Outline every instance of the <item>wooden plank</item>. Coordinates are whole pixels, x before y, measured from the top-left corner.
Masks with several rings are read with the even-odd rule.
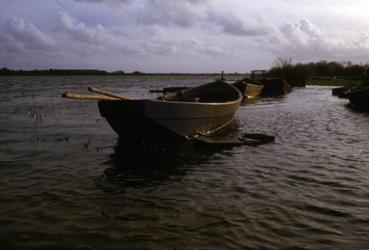
[[[88,87],[88,89],[91,93],[92,92],[104,95],[106,96],[115,98],[123,100],[133,100],[134,98],[129,97],[118,94],[111,92],[100,89],[93,87]]]
[[[62,95],[63,99],[64,98],[80,100],[98,100],[96,101],[103,100],[120,100],[117,98],[107,96],[95,95],[85,95],[73,93],[67,92]]]

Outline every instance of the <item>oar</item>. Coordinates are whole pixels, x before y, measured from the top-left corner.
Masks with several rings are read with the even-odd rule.
[[[110,97],[116,98],[122,100],[133,100],[133,98],[124,96],[118,94],[103,90],[93,87],[88,87],[88,89],[91,93],[92,92],[104,95]]]
[[[67,92],[62,95],[63,98],[75,99],[80,100],[120,100],[117,98],[107,96],[103,96],[99,95],[100,96],[94,95],[84,95],[73,93]]]

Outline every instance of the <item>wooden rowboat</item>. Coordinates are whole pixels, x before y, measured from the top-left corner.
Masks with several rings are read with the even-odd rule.
[[[261,84],[257,82],[247,78],[240,80],[233,83],[231,84],[235,87],[243,94],[244,100],[253,99],[259,97],[262,92],[264,86]]]
[[[223,81],[217,81],[196,87],[183,89],[169,96],[164,95],[156,99],[128,100],[102,100],[98,102],[100,113],[108,122],[115,132],[119,135],[120,139],[127,140],[141,140],[151,142],[162,142],[183,140],[200,135],[211,135],[224,128],[231,123],[238,108],[242,100],[242,95],[237,89]]]

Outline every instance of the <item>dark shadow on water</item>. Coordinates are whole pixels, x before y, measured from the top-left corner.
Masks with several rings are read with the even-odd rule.
[[[107,167],[97,184],[101,188],[105,191],[110,192],[120,192],[128,188],[137,188],[161,185],[164,183],[174,181],[180,181],[183,176],[195,166],[205,163],[211,159],[215,152],[221,152],[221,149],[209,149],[196,147],[191,143],[182,143],[171,147],[154,145],[148,146],[133,144],[128,144],[118,140],[113,153],[109,155],[109,159],[105,163]]]
[[[145,145],[141,142],[135,143],[129,143],[118,140],[114,147],[114,151],[109,155],[109,159],[105,163],[107,167],[104,172],[98,183],[101,188],[109,192],[120,192],[127,188],[137,188],[160,185],[169,182],[179,182],[187,173],[195,168],[199,168],[203,164],[208,163],[216,158],[221,158],[232,157],[232,148],[241,145],[236,143],[231,139],[229,144],[228,139],[224,141],[224,137],[233,138],[240,138],[240,124],[236,120],[222,133],[215,135],[220,138],[220,143],[209,144],[196,141],[188,141],[176,144],[169,145]],[[248,147],[254,143],[249,143]],[[252,146],[260,145],[259,143]]]
[[[357,107],[351,104],[352,103],[349,103],[345,104],[345,107],[350,110],[356,113],[368,114],[369,116],[369,110],[367,107],[366,109],[361,107]]]

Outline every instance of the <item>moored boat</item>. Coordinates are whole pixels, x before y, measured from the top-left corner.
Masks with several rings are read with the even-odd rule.
[[[340,98],[345,98],[349,97],[347,95],[348,91],[352,88],[354,88],[355,85],[347,85],[349,86],[337,87],[332,89],[332,95],[334,96],[338,96]]]
[[[231,84],[235,87],[243,94],[244,100],[246,100],[256,98],[261,94],[264,86],[262,84],[247,78],[240,80],[233,83]]]
[[[236,88],[223,81],[218,81],[191,88],[186,88],[178,91],[170,95],[164,95],[156,99],[130,100],[103,100],[98,102],[100,113],[108,122],[121,139],[126,140],[141,140],[151,142],[162,142],[184,140],[197,135],[211,135],[215,133],[230,124],[242,100],[242,95]]]
[[[283,78],[263,78],[265,79],[261,79],[260,81],[264,86],[262,93],[262,96],[279,96],[287,94],[291,92],[292,88],[292,86]]]
[[[369,111],[369,86],[365,86],[367,87],[356,88],[351,90],[347,92],[347,95],[350,101],[350,104],[355,108],[360,110]]]

